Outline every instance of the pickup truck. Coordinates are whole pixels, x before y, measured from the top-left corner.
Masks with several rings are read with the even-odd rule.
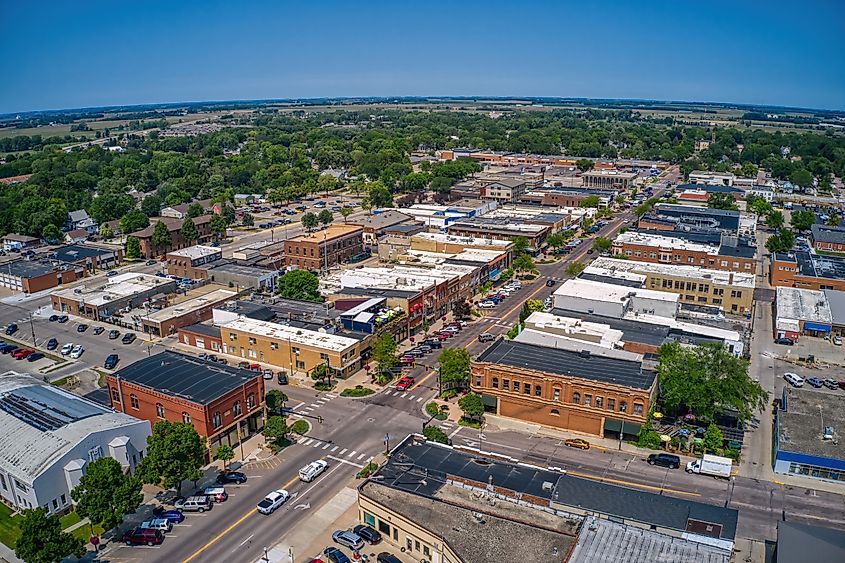
[[[732,459],[708,454],[704,454],[701,459],[694,460],[687,463],[686,470],[689,473],[696,473],[704,475],[709,475],[719,478],[730,478],[732,469]]]

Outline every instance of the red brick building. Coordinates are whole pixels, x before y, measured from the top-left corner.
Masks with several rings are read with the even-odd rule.
[[[613,242],[612,253],[622,255],[629,259],[644,262],[696,266],[717,270],[752,273],[756,271],[757,258],[754,247],[741,245],[731,246],[724,244],[718,246],[688,241],[680,238],[628,231],[619,235]]]
[[[212,460],[221,443],[236,448],[245,440],[261,431],[264,425],[264,382],[261,374],[224,365],[212,363],[170,351],[166,351],[123,367],[106,378],[111,405],[115,410],[149,421],[153,426],[160,420],[192,423],[200,436],[207,438],[208,458]]]
[[[354,225],[331,225],[323,230],[302,235],[288,240],[285,244],[285,266],[292,266],[311,271],[316,271],[338,265],[352,257],[363,253],[363,227]]]
[[[192,219],[199,233],[199,238],[195,241],[186,241],[180,232],[183,220],[169,217],[152,218],[150,225],[142,230],[130,234],[139,239],[142,256],[149,259],[165,254],[171,251],[188,247],[197,244],[203,244],[211,241],[213,237],[210,228],[211,215],[203,215]],[[160,247],[153,245],[152,236],[158,222],[163,223],[168,229],[171,239],[170,245]]]

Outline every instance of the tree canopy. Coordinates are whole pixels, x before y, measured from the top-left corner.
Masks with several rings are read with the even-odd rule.
[[[438,363],[440,371],[440,377],[441,383],[444,389],[460,388],[466,388],[469,384],[471,358],[467,350],[463,348],[447,348],[442,351],[438,358]]]
[[[319,278],[312,273],[305,270],[291,270],[280,277],[277,284],[277,293],[283,297],[308,301],[319,302],[323,300],[319,292]]]
[[[732,194],[728,193],[715,192],[708,195],[708,207],[713,209],[730,210],[736,210],[738,209],[735,198]]]
[[[383,332],[374,342],[372,348],[372,357],[378,364],[380,369],[388,369],[398,364],[398,360],[396,356],[397,349],[397,345],[393,336],[390,332]]]
[[[198,480],[201,476],[200,468],[205,464],[205,440],[199,436],[192,424],[162,420],[154,425],[152,434],[147,441],[147,454],[136,469],[136,476],[144,483],[162,485],[166,487],[177,487],[177,492],[181,494],[181,483],[186,480]]]
[[[784,228],[780,228],[776,233],[771,235],[766,242],[765,246],[768,251],[772,253],[776,253],[787,252],[791,250],[795,243],[795,235],[791,230]]]
[[[186,217],[181,226],[180,233],[183,238],[187,241],[193,243],[199,239],[199,231],[197,227],[192,218]]]
[[[57,563],[71,555],[81,558],[86,553],[85,542],[82,538],[76,537],[70,533],[64,532],[58,516],[48,516],[45,510],[39,506],[39,508],[23,511],[23,520],[20,524],[21,534],[15,545],[15,555],[26,563]]]
[[[122,523],[125,514],[132,513],[143,501],[141,490],[141,482],[135,477],[126,474],[118,461],[110,457],[103,457],[89,464],[76,487],[71,492],[71,496],[76,503],[75,511],[81,516],[88,518],[94,526],[99,525],[106,530],[114,529]]]
[[[166,225],[162,222],[158,221],[155,226],[152,235],[152,244],[158,247],[169,247],[172,243],[172,237]]]
[[[480,421],[484,413],[484,406],[482,401],[480,395],[474,393],[470,393],[462,397],[458,402],[458,406],[464,412],[464,417],[472,421]]]
[[[301,219],[301,223],[304,228],[309,231],[314,229],[317,225],[319,221],[317,215],[311,212],[307,212],[302,215]]]
[[[140,241],[137,237],[133,236],[129,236],[126,240],[126,257],[132,259],[139,258],[141,253]]]
[[[805,231],[811,228],[815,221],[815,216],[813,212],[809,210],[798,210],[791,213],[790,223],[793,228],[799,231]]]

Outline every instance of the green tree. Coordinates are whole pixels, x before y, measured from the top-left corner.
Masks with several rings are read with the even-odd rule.
[[[565,239],[563,235],[559,233],[553,233],[546,238],[546,241],[551,248],[557,249],[564,246],[566,243]]]
[[[706,452],[716,454],[722,449],[724,442],[723,434],[716,424],[711,422],[705,432],[703,439],[703,447]]]
[[[807,188],[813,186],[813,177],[811,173],[807,170],[803,168],[796,168],[789,176],[790,182],[794,184],[803,188]]]
[[[544,308],[543,302],[539,300],[528,300],[524,302],[523,306],[520,311],[519,318],[519,323],[523,323],[533,312],[542,312]]]
[[[392,368],[398,364],[398,360],[396,356],[397,349],[397,345],[393,336],[390,332],[383,332],[375,341],[372,348],[372,357],[378,364],[380,370]]]
[[[471,316],[472,307],[465,298],[456,304],[453,309],[454,318],[458,319],[467,318]],[[427,333],[427,329],[425,326],[424,329]],[[424,321],[424,323],[428,321]]]
[[[287,395],[283,392],[276,389],[272,389],[265,394],[265,403],[269,412],[277,414],[280,413],[288,399]]]
[[[125,252],[127,258],[132,259],[136,259],[140,257],[141,253],[141,249],[140,242],[138,238],[134,236],[129,236],[126,240],[126,248]]]
[[[49,243],[54,244],[62,240],[62,234],[60,230],[56,225],[52,224],[48,224],[43,227],[41,235],[43,239]]]
[[[194,242],[199,239],[199,231],[197,227],[192,218],[188,217],[183,221],[180,231],[181,236],[188,242]]]
[[[344,223],[346,223],[348,218],[354,211],[352,208],[348,207],[342,207],[339,212],[342,216],[344,220]]]
[[[105,239],[109,239],[113,237],[113,230],[107,222],[99,226],[99,235]]]
[[[311,371],[310,374],[311,379],[320,382],[327,382],[330,386],[331,382],[331,368],[325,363],[316,365]]]
[[[565,271],[571,277],[576,277],[584,270],[586,266],[582,263],[578,261],[568,264]]]
[[[463,348],[448,348],[443,350],[438,357],[439,373],[441,383],[444,390],[452,389],[456,388],[460,389],[469,387],[470,367],[471,358],[467,350]]]
[[[767,226],[773,229],[779,229],[783,227],[784,223],[784,217],[782,211],[773,210],[766,215],[766,222]]]
[[[120,219],[119,226],[122,233],[127,234],[141,230],[149,226],[150,222],[148,217],[141,210],[133,209],[124,214]]]
[[[264,430],[264,434],[267,439],[272,441],[277,444],[281,442],[290,431],[290,430],[286,422],[286,418],[281,416],[269,416],[265,425]]]
[[[526,252],[529,245],[529,240],[525,237],[519,236],[513,238],[512,256],[516,257]]]
[[[612,247],[612,242],[609,238],[603,237],[597,237],[594,241],[592,245],[592,249],[598,252],[609,252]]]
[[[808,210],[800,210],[792,212],[790,222],[793,228],[799,231],[804,231],[809,230],[815,221],[815,216],[813,212]]]
[[[766,249],[771,253],[789,252],[795,244],[795,236],[791,230],[782,228],[777,231],[778,232],[770,236],[765,245]]]
[[[169,247],[172,243],[172,238],[170,232],[164,222],[158,221],[155,226],[151,237],[153,245],[158,248],[164,248]]]
[[[244,213],[242,217],[241,224],[244,226],[248,227],[252,227],[254,224],[254,218],[252,214],[248,213]]]
[[[831,213],[826,222],[826,225],[835,227],[839,226],[841,220],[839,216],[835,213]]]
[[[736,200],[732,194],[726,193],[715,192],[708,195],[708,207],[713,209],[730,210],[737,210]]]
[[[482,419],[484,412],[484,406],[480,396],[474,393],[469,393],[458,401],[458,405],[464,414],[465,418],[471,421],[479,421]]]
[[[192,424],[162,420],[154,425],[152,434],[147,440],[147,454],[136,469],[136,476],[144,483],[164,486],[168,488],[176,487],[177,495],[181,495],[182,482],[186,480],[198,481],[202,474],[200,469],[205,463],[205,439],[200,437]]]
[[[224,219],[227,225],[231,225],[235,223],[236,219],[236,213],[233,207],[227,204],[223,204],[221,208],[221,212],[220,214]]]
[[[578,168],[580,172],[584,173],[590,170],[594,167],[594,161],[587,159],[578,159],[575,164],[577,168]]]
[[[740,171],[741,176],[745,177],[756,178],[758,171],[758,167],[750,162],[746,162],[742,164]]]
[[[128,194],[116,192],[108,192],[94,198],[88,208],[89,214],[95,222],[101,223],[116,219],[120,217],[135,207],[135,200]]]
[[[526,253],[522,253],[516,257],[516,258],[513,262],[513,268],[518,271],[530,271],[534,269],[535,265],[530,255]]]
[[[218,448],[215,456],[217,460],[222,461],[224,470],[226,470],[228,462],[234,458],[235,454],[234,449],[230,445],[226,444],[221,444]]]
[[[163,204],[162,198],[156,194],[147,194],[141,202],[140,210],[149,217],[158,216]]]
[[[63,532],[59,516],[48,516],[45,510],[41,507],[24,511],[22,520],[20,524],[21,535],[15,545],[15,555],[26,563],[57,563],[71,555],[82,558],[86,551],[84,540],[69,533]]]
[[[369,185],[368,192],[368,196],[372,206],[377,208],[384,207],[393,207],[393,198],[388,188],[379,179]]]
[[[188,207],[186,211],[187,218],[193,218],[198,217],[205,214],[205,210],[201,204],[197,203],[191,203]]]
[[[601,201],[599,195],[591,195],[584,198],[581,203],[581,208],[598,208]]]
[[[685,408],[698,417],[711,421],[715,415],[729,409],[735,409],[739,418],[744,421],[749,420],[753,414],[766,406],[769,397],[759,384],[748,376],[748,360],[736,357],[722,344],[708,344],[687,348],[676,342],[661,345],[658,351],[659,355],[658,373],[663,405],[670,410]]]
[[[218,239],[226,234],[227,226],[225,219],[222,215],[212,214],[209,223],[209,229]]]
[[[103,457],[89,464],[76,487],[71,492],[71,497],[76,503],[75,511],[81,516],[88,518],[93,526],[101,526],[106,530],[112,530],[122,523],[125,514],[133,513],[143,501],[141,490],[141,482],[135,477],[126,474],[118,461],[110,457]]]
[[[308,231],[313,230],[317,225],[319,221],[317,215],[311,212],[307,212],[302,215],[301,220],[302,226]]]
[[[326,209],[324,209],[318,214],[317,219],[321,224],[327,226],[332,223],[334,218],[332,212]]]
[[[423,429],[423,435],[427,440],[439,443],[445,444],[449,444],[449,439],[446,433],[439,428],[438,427],[429,425]]]
[[[319,292],[319,280],[317,276],[312,273],[305,270],[293,270],[286,273],[279,278],[277,286],[277,293],[286,298],[317,302],[322,301],[322,297]]]

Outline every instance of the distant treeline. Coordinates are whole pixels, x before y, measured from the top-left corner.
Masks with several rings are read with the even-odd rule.
[[[820,123],[820,119],[813,117],[807,117],[787,115],[769,114],[758,112],[747,112],[740,118],[744,121],[761,121],[798,124],[816,124]]]

